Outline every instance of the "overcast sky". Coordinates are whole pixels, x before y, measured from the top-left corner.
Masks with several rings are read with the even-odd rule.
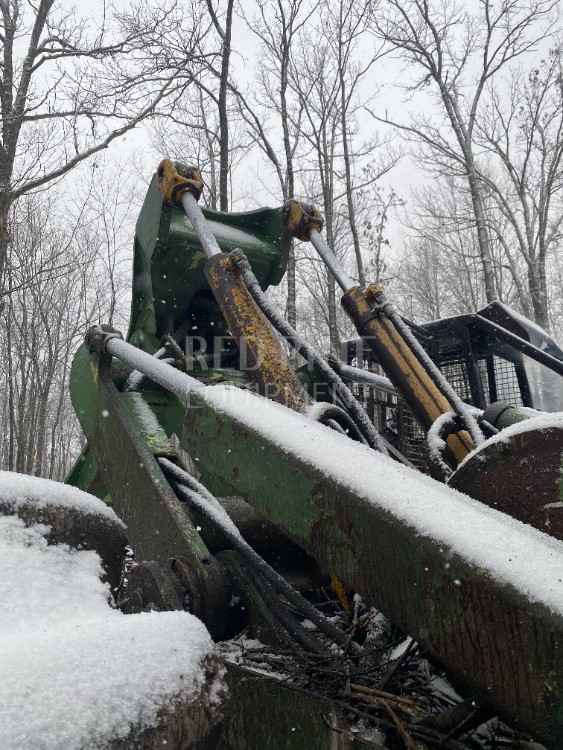
[[[236,173],[233,209],[244,210],[275,203],[276,186],[273,174],[265,173],[263,156],[251,153]],[[404,77],[403,67],[399,62],[390,57],[378,62],[376,70],[376,81],[367,77],[363,85],[363,94],[365,98],[372,93],[375,81],[381,90],[379,96],[372,103],[372,108],[382,115],[387,111],[397,119],[406,118],[414,105],[405,101],[403,92],[398,85]],[[109,149],[108,158],[131,159],[138,165],[141,179],[147,180],[158,162],[166,154],[157,154],[152,145],[147,128],[139,127]],[[232,70],[238,84],[244,87],[251,84],[259,58],[259,43],[238,15],[234,20]],[[406,153],[398,165],[382,182],[393,189],[408,202],[412,188],[424,184],[425,177]],[[389,222],[388,233],[393,250],[399,251],[406,234],[399,215],[395,214]],[[76,7],[79,15],[100,16],[103,6],[101,0],[82,0]],[[376,130],[383,131],[367,114],[361,121],[361,137],[372,138]],[[252,17],[255,7],[254,0],[238,0],[238,7],[243,9],[245,14]],[[429,99],[418,97],[415,105],[429,111],[431,107]],[[114,4],[117,9],[126,9],[131,4],[126,0],[115,0]],[[252,196],[248,186],[253,186]],[[242,188],[237,191],[237,182]],[[62,0],[61,4],[68,5]]]

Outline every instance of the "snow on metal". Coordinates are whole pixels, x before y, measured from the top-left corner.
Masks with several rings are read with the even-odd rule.
[[[486,440],[467,455],[457,468],[459,469],[472,459],[483,452],[492,445],[498,443],[508,443],[512,437],[529,431],[550,429],[555,428],[563,429],[563,412],[546,413],[542,413],[532,409],[518,407],[518,411],[534,415],[529,418],[513,424],[501,430],[496,434]]]
[[[53,505],[75,509],[83,513],[102,516],[123,527],[125,526],[112,509],[96,498],[76,488],[37,477],[4,471],[0,471],[0,503],[5,506],[16,511],[18,507],[31,501],[38,506]]]
[[[306,463],[317,468],[337,484],[347,487],[374,506],[389,513],[410,527],[419,535],[433,540],[442,547],[495,576],[497,580],[508,584],[531,601],[541,602],[558,614],[563,615],[563,543],[545,534],[358,443],[273,402],[248,392],[229,386],[216,385],[201,389],[197,395],[214,409],[226,414],[280,446],[281,450],[298,456]],[[541,425],[561,424],[561,415],[538,418]],[[536,419],[513,426],[522,431]]]
[[[187,701],[198,698],[207,681],[202,666],[213,648],[210,636],[201,621],[184,612],[166,612],[125,615],[109,606],[109,588],[100,581],[101,563],[96,552],[72,549],[65,545],[48,545],[45,536],[49,528],[38,524],[26,528],[22,520],[14,516],[0,516],[0,712],[0,747],[4,750],[40,749],[45,750],[87,750],[127,736],[133,727],[137,731],[157,724],[158,711],[174,700]],[[219,686],[212,685],[210,694],[219,695]],[[69,501],[82,494],[74,491],[67,496]],[[15,477],[14,482],[19,490],[22,480]],[[89,505],[82,497],[83,508]]]

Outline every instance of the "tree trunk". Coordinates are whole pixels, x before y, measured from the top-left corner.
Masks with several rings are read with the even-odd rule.
[[[10,193],[2,192],[0,194],[0,313],[3,305],[4,284],[5,278],[9,239],[9,218],[11,203]]]
[[[295,250],[293,241],[291,241],[288,257],[287,270],[287,295],[286,312],[288,323],[295,328],[297,323],[296,292],[296,271]]]
[[[335,281],[331,272],[327,268],[328,292],[328,311],[329,325],[330,345],[331,353],[338,356],[341,350],[341,344],[338,330],[337,319],[337,307]]]
[[[222,57],[219,96],[220,153],[219,181],[220,211],[228,211],[229,205],[229,163],[230,159],[229,146],[229,125],[227,107],[227,102],[231,45],[232,20],[234,0],[228,0],[227,11],[222,47]]]
[[[339,73],[341,93],[341,121],[343,145],[343,151],[345,170],[346,196],[347,200],[348,218],[352,236],[357,269],[359,282],[360,286],[365,287],[366,281],[363,261],[357,227],[353,195],[353,189],[351,163],[351,158],[348,140],[347,104],[344,72],[341,67]]]
[[[528,282],[532,308],[535,322],[549,333],[550,331],[550,324],[548,310],[547,279],[546,277],[545,264],[537,260],[529,264],[528,269]]]
[[[498,295],[496,289],[492,259],[491,255],[489,237],[486,224],[486,220],[480,182],[472,167],[471,163],[468,163],[468,172],[467,177],[469,185],[472,204],[475,217],[479,249],[483,271],[486,300],[489,303],[497,299]]]
[[[281,121],[282,125],[286,172],[285,185],[282,186],[284,201],[294,198],[295,189],[295,178],[293,164],[293,155],[289,129],[289,120],[287,102],[289,47],[284,41],[284,51],[281,68],[280,87]],[[294,243],[292,239],[289,251],[287,269],[287,303],[286,307],[287,319],[290,325],[295,328],[297,323],[296,290],[296,264]]]
[[[16,425],[15,403],[14,384],[14,371],[12,353],[11,320],[11,314],[6,314],[7,344],[7,365],[8,393],[9,427],[8,457],[7,464],[8,471],[13,471],[15,466]],[[7,310],[11,313],[11,302]]]
[[[341,349],[341,344],[338,330],[337,319],[337,305],[335,280],[333,274],[327,267],[326,271],[327,275],[328,301],[328,317],[329,329],[330,349],[332,354],[339,356]],[[329,209],[325,214],[326,224],[326,235],[328,246],[334,249],[334,235],[332,221],[332,214]]]

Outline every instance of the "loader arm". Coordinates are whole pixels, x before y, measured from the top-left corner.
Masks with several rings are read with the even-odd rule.
[[[293,203],[283,209],[230,216],[200,210],[197,202],[202,185],[196,169],[163,162],[149,189],[137,226],[132,317],[126,342],[113,328],[93,327],[75,357],[71,375],[71,399],[89,445],[68,480],[109,500],[128,526],[129,539],[141,563],[131,573],[131,586],[121,605],[131,612],[141,608],[188,609],[204,621],[216,640],[228,638],[246,626],[269,642],[320,654],[320,641],[302,626],[303,617],[350,661],[363,659],[363,647],[319,611],[310,592],[330,591],[330,579],[345,609],[348,593],[356,593],[416,640],[471,698],[480,701],[498,715],[521,725],[555,750],[563,739],[563,544],[413,469],[377,434],[333,368],[269,310],[260,293],[283,276],[290,237],[319,238],[319,217]],[[377,287],[362,290],[350,285],[343,302],[381,358],[391,382],[400,389],[426,428],[452,410],[466,419],[447,436],[452,465],[458,465],[483,438],[479,427],[412,341]],[[323,706],[341,721],[337,702],[308,695],[293,696],[272,679],[259,697],[259,710],[266,716],[285,704],[305,734],[302,744],[270,735],[271,750],[336,747],[340,730],[331,725],[313,740],[296,702],[315,712]],[[314,389],[307,394],[278,337],[281,333],[298,352],[311,354],[320,376],[330,375],[334,403],[315,403]],[[230,666],[234,705],[248,707],[244,672]],[[258,747],[233,736],[224,748]],[[199,342],[197,351],[185,349],[186,340]],[[227,736],[238,722],[232,713]]]

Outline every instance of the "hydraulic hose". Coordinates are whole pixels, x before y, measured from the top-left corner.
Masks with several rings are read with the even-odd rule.
[[[388,447],[386,442],[374,427],[366,412],[357,401],[344,382],[323,357],[307,344],[295,330],[273,307],[266,298],[254,274],[246,257],[242,251],[236,250],[230,253],[240,271],[250,293],[255,301],[269,321],[288,342],[303,356],[309,361],[314,362],[321,372],[334,387],[336,393],[343,404],[353,417],[359,429],[371,447],[388,455]]]
[[[435,364],[404,322],[391,303],[384,302],[381,308],[407,342],[436,386],[450,403],[454,411],[460,418],[470,434],[476,446],[480,445],[485,439],[476,419],[471,413],[468,407],[457,394],[443,374]]]
[[[173,478],[179,492],[185,499],[198,507],[212,523],[220,525],[222,533],[227,537],[235,550],[262,576],[299,611],[316,625],[318,629],[339,645],[345,648],[349,645],[348,635],[334,625],[300,594],[279,574],[244,540],[236,526],[226,513],[217,499],[207,488],[191,475],[163,456],[157,460],[165,472]],[[361,651],[359,645],[353,644],[356,650]]]

